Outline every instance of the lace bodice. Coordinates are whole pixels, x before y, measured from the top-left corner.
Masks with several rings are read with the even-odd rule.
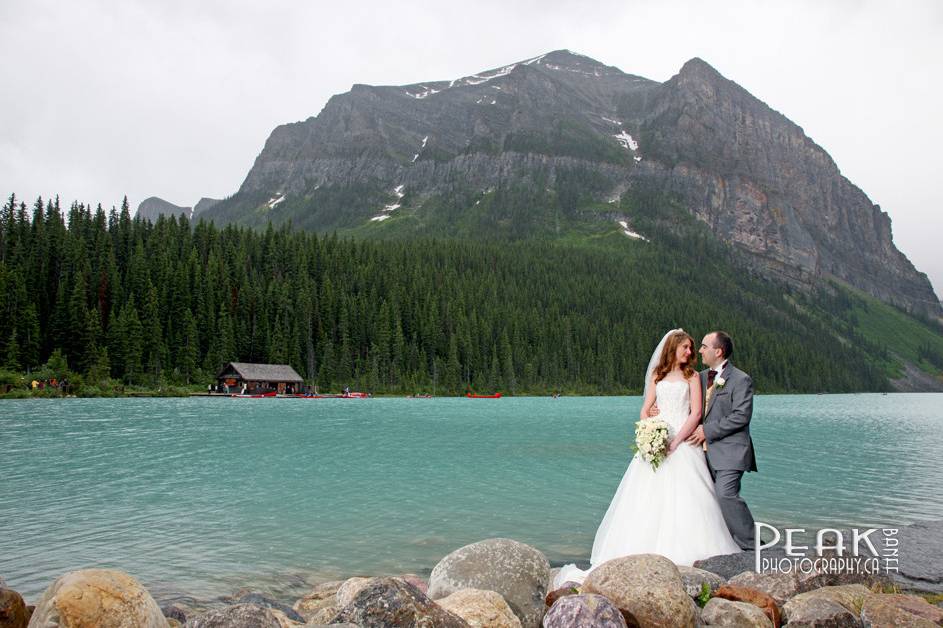
[[[676,433],[684,423],[690,411],[690,389],[687,381],[673,381],[661,380],[656,385],[656,403],[660,411],[659,418],[665,421],[670,426],[672,433]]]

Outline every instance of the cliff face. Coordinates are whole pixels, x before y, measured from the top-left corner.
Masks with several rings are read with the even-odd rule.
[[[294,224],[313,229],[368,228],[378,236],[431,200],[472,208],[486,192],[512,184],[519,193],[532,194],[537,212],[547,193],[578,202],[617,202],[645,184],[678,199],[718,237],[746,251],[759,270],[806,286],[834,277],[910,311],[939,316],[941,307],[927,280],[892,243],[890,219],[858,188],[841,175],[833,160],[797,126],[698,59],[693,59],[666,83],[657,83],[566,51],[557,52],[460,79],[393,87],[354,86],[350,92],[332,97],[317,117],[275,128],[237,194],[205,210],[206,219],[254,224],[291,219]]]
[[[754,255],[761,267],[790,280],[806,282],[829,276],[848,282],[884,300],[913,311],[932,313],[939,307],[925,274],[916,271],[912,263],[893,245],[890,218],[856,186],[842,176],[831,157],[803,133],[802,129],[696,58],[662,86],[646,123],[644,136],[650,138],[653,158],[661,165],[663,185],[684,197],[692,213],[711,227],[715,234]]]

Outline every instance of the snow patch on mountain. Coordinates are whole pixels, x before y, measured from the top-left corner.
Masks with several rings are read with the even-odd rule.
[[[639,147],[638,143],[634,140],[630,134],[623,130],[619,134],[613,135],[617,140],[625,149],[633,151],[637,151]]]
[[[618,221],[618,223],[622,228],[624,234],[630,237],[635,239],[639,239],[643,241],[648,241],[648,239],[638,233],[631,230],[627,222],[623,220]]]

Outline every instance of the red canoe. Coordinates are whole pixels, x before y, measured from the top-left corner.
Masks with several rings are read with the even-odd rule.
[[[467,398],[476,398],[480,399],[489,398],[501,398],[501,393],[496,393],[492,395],[484,395],[468,393],[466,395]]]

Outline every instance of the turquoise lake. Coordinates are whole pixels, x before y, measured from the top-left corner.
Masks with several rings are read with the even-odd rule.
[[[552,562],[588,558],[596,529],[630,459],[628,445],[641,402],[639,397],[439,399],[233,399],[229,398],[0,401],[0,575],[31,602],[64,571],[93,566],[119,568],[137,577],[158,597],[184,593],[202,598],[228,594],[241,587],[275,590],[330,578],[362,574],[426,573],[448,552],[470,542],[502,535],[539,547]],[[943,517],[943,395],[936,394],[757,396],[752,426],[760,472],[745,475],[743,493],[758,521],[795,527],[898,525]]]

